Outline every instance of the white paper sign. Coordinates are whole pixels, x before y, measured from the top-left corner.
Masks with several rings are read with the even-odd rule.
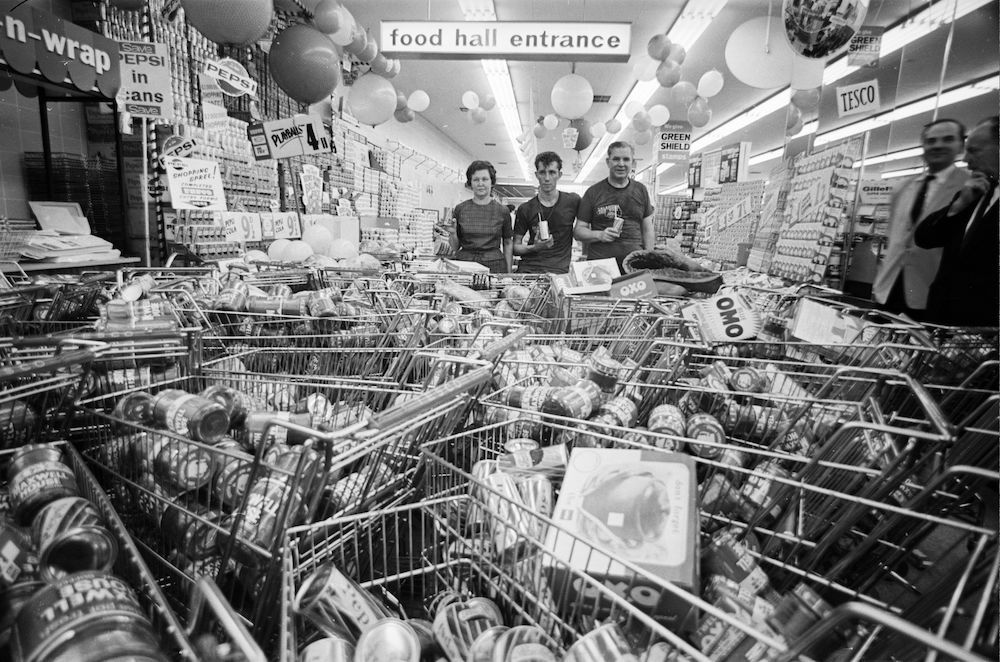
[[[227,241],[239,242],[258,241],[263,240],[263,235],[260,214],[249,212],[221,212],[218,219],[224,230]]]
[[[125,110],[135,117],[143,117],[155,119],[173,119],[173,100],[168,49],[165,44],[126,41],[119,43],[121,79]]]
[[[274,214],[271,212],[261,212],[260,216],[262,231],[262,239],[274,239],[274,225],[273,218]]]
[[[297,212],[273,213],[273,232],[275,238],[283,238],[292,239],[301,237],[301,229]]]
[[[169,191],[174,209],[206,210],[211,211],[226,211],[226,201],[218,162],[205,160],[179,157],[173,157],[165,161]]]
[[[686,319],[695,322],[698,326],[703,339],[708,342],[728,342],[755,337],[760,329],[760,314],[739,294],[723,294],[696,302],[681,309],[682,316]]]
[[[863,113],[869,113],[880,109],[879,85],[877,78],[866,82],[836,88],[837,109],[839,117],[843,117]]]
[[[215,216],[214,220],[217,225],[221,225],[223,229],[226,240],[232,242],[244,242],[246,238],[240,225],[239,220],[240,213],[232,212],[218,212]]]

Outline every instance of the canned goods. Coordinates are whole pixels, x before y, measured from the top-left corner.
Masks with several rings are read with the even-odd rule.
[[[32,524],[32,537],[39,556],[39,572],[42,579],[49,582],[75,572],[87,570],[109,571],[117,558],[118,547],[116,538],[102,525],[101,516],[90,502],[80,497],[68,497],[51,502],[39,511]]]
[[[227,443],[225,450],[230,452],[218,454],[216,463],[217,469],[212,481],[212,492],[225,508],[235,508],[246,491],[253,468],[254,457],[242,451],[241,446],[235,441],[222,441],[216,449]]]
[[[588,419],[592,413],[590,396],[585,391],[573,387],[558,387],[548,393],[539,410],[543,413],[568,418],[583,420]]]
[[[449,661],[467,660],[472,644],[486,631],[492,627],[503,624],[498,610],[490,601],[482,599],[473,599],[466,601],[458,601],[447,604],[437,613],[433,622],[434,635]]]
[[[218,551],[218,528],[222,515],[201,504],[183,505],[176,503],[176,498],[175,503],[167,504],[160,520],[160,530],[166,540],[189,560],[198,561],[213,557]]]
[[[74,473],[62,460],[62,454],[58,448],[47,444],[29,444],[14,450],[7,472],[11,505],[15,520],[22,525],[28,525],[45,505],[61,498],[79,495]]]
[[[8,646],[12,627],[20,610],[27,601],[47,584],[37,579],[23,579],[7,587],[0,587],[0,650],[9,650]]]
[[[784,595],[766,622],[776,631],[783,635],[787,640],[792,641],[803,635],[808,629],[825,617],[829,615],[832,610],[829,604],[804,583],[798,583],[792,591]]]
[[[249,287],[244,281],[233,281],[224,289],[219,294],[214,300],[213,305],[216,310],[240,312],[246,310],[249,294]]]
[[[754,368],[747,366],[734,369],[729,379],[729,384],[734,391],[754,393],[761,393],[767,388],[767,380],[761,373]]]
[[[552,392],[556,390],[554,387],[546,386],[529,386],[527,387],[514,387],[509,390],[505,396],[505,404],[511,407],[537,412],[542,411],[542,406]]]
[[[607,660],[614,660],[622,662],[639,662],[620,627],[615,623],[607,623],[590,632],[582,637],[567,650],[562,662],[603,662]]]
[[[600,406],[599,413],[613,417],[617,426],[628,428],[634,425],[638,416],[638,409],[635,403],[630,398],[622,396],[618,396],[612,398]]]
[[[612,358],[605,352],[595,352],[590,358],[587,365],[587,378],[597,384],[603,393],[613,393],[617,386],[620,374],[621,364]]]
[[[309,300],[303,297],[259,296],[250,296],[247,300],[246,309],[248,313],[261,315],[307,316],[308,312]]]
[[[303,649],[299,655],[298,662],[352,662],[354,658],[354,646],[344,638],[338,637],[325,637],[312,642]]]
[[[569,453],[566,444],[558,444],[527,451],[519,451],[498,456],[498,469],[510,475],[523,477],[537,475],[543,475],[558,478],[564,475],[569,458]]]
[[[364,632],[389,615],[385,608],[370,594],[332,564],[326,564],[317,569],[315,573],[305,579],[294,598],[292,608],[295,613],[305,617],[324,633],[333,636],[339,636],[345,626],[354,634]]]
[[[266,290],[266,293],[274,297],[288,298],[293,296],[292,288],[287,284],[277,284],[269,286]]]
[[[499,635],[494,646],[493,657],[493,662],[557,662],[557,652],[551,645],[551,638],[542,630],[536,626],[520,625],[508,629]]]
[[[418,618],[409,618],[406,623],[413,629],[417,636],[420,643],[420,658],[422,662],[426,661],[437,660],[443,653],[438,644],[434,636],[433,625],[430,621]]]
[[[367,628],[358,639],[354,658],[355,662],[420,662],[421,644],[417,634],[409,624],[397,618],[386,618],[380,620]]]
[[[279,520],[282,506],[287,498],[287,507],[284,514],[289,525],[301,514],[302,502],[301,490],[293,489],[289,481],[284,476],[272,475],[255,482],[249,492],[245,514],[234,532],[235,542],[232,555],[239,561],[252,564],[257,558],[250,544],[266,549],[274,545],[276,536],[281,535],[285,522]]]
[[[702,570],[705,576],[720,575],[738,584],[741,591],[745,591],[753,595],[759,594],[769,586],[769,579],[753,556],[747,543],[737,537],[731,529],[723,529],[713,535],[712,541],[702,552]]]
[[[578,379],[573,382],[573,387],[587,396],[591,404],[591,411],[598,411],[604,402],[605,398],[605,394],[598,385],[594,381],[587,379]]]
[[[4,514],[0,516],[0,589],[6,588],[16,583],[19,579],[32,572],[37,564],[37,559],[35,555],[35,547],[30,537],[7,516]]]
[[[213,454],[204,448],[185,442],[168,439],[161,445],[153,463],[153,473],[170,487],[182,492],[200,489],[210,483],[215,472],[215,462]]]
[[[747,478],[742,488],[741,493],[750,508],[747,517],[753,514],[752,509],[755,508],[767,515],[770,520],[776,519],[780,514],[783,507],[792,496],[783,483],[773,478],[790,478],[791,474],[780,465],[780,461],[776,459],[769,459],[759,464]]]
[[[554,506],[554,491],[552,483],[546,476],[539,475],[525,478],[517,483],[518,490],[528,513],[526,519],[526,532],[536,540],[544,542],[547,529],[546,525],[540,516],[551,517]]]
[[[230,428],[235,428],[243,425],[249,412],[259,407],[252,397],[234,388],[224,385],[212,385],[203,390],[199,395],[204,398],[214,401],[221,405],[228,415]]]
[[[507,453],[514,453],[520,451],[530,451],[538,449],[539,445],[538,442],[533,439],[527,438],[513,438],[505,442],[504,449]]]
[[[220,440],[229,429],[229,419],[224,408],[216,402],[194,394],[190,394],[178,389],[167,389],[159,393],[154,400],[153,409],[154,418],[157,423],[178,434],[187,435],[196,440],[210,443]]]
[[[661,404],[654,408],[650,413],[648,418],[647,427],[649,431],[681,437],[684,436],[686,427],[686,417],[679,407],[669,404]]]
[[[443,608],[449,604],[462,601],[462,596],[456,591],[450,589],[446,589],[437,593],[430,598],[426,600],[425,605],[427,612],[435,617]]]
[[[153,423],[153,406],[154,398],[148,393],[139,391],[131,393],[121,398],[116,405],[112,412],[112,416],[123,421],[140,423],[146,425]]]
[[[66,576],[41,589],[23,604],[16,619],[11,635],[12,659],[17,662],[60,659],[78,662],[96,662],[112,659],[134,659],[152,662],[167,662],[168,657],[160,651],[160,646],[145,613],[134,592],[123,579],[98,571],[87,571]]]
[[[707,445],[703,443],[693,443],[689,444],[691,452],[701,457],[709,459],[717,459],[724,449],[720,446],[726,443],[726,435],[721,423],[712,414],[698,413],[689,418],[686,425],[686,437],[701,442],[706,442],[719,445]]]
[[[503,625],[495,625],[482,632],[473,642],[468,652],[467,658],[467,662],[494,662],[493,653],[499,638],[511,628]]]
[[[292,413],[285,411],[254,411],[247,414],[245,422],[245,428],[248,434],[248,443],[251,448],[256,450],[260,444],[285,443],[303,443],[308,437],[297,431],[291,430],[272,421],[284,421],[305,427],[312,427],[313,417],[308,413]]]

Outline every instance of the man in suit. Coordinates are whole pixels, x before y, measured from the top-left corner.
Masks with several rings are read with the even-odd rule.
[[[966,170],[955,166],[955,161],[962,152],[965,129],[961,123],[950,119],[940,119],[925,125],[920,136],[927,171],[905,181],[894,193],[891,202],[887,245],[883,260],[873,285],[873,299],[886,310],[895,313],[904,313],[917,320],[924,320],[929,288],[937,272],[941,257],[941,248],[923,249],[914,245],[913,235],[916,225],[930,213],[945,206],[960,189],[968,175]]]
[[[932,214],[917,227],[915,238],[917,245],[926,248],[944,247],[939,271],[930,289],[928,308],[930,321],[942,324],[966,326],[997,326],[1000,307],[1000,220],[997,185],[1000,168],[1000,148],[998,144],[998,117],[994,116],[979,123],[968,136],[965,148],[966,159],[971,175],[948,206]]]

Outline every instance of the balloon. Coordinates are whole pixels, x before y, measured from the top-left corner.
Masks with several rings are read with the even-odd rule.
[[[481,124],[485,122],[487,118],[486,111],[479,107],[475,107],[477,108],[472,108],[469,112],[469,116],[470,120],[475,124]]]
[[[381,53],[378,53],[370,62],[370,68],[374,73],[382,75],[388,71],[389,62],[385,56]]]
[[[407,107],[408,104],[406,95],[400,92],[397,92],[396,99],[396,106],[395,110],[397,111],[403,108]]]
[[[362,61],[370,63],[375,58],[379,51],[377,42],[369,34],[367,37],[367,41],[364,47],[358,55]]]
[[[341,11],[341,6],[337,0],[321,0],[315,9],[312,21],[314,26],[323,33],[330,34],[337,32],[340,28],[343,21],[343,15]]]
[[[406,101],[406,106],[415,112],[424,112],[430,106],[430,99],[428,93],[420,88],[411,93]]]
[[[818,106],[821,96],[821,88],[811,88],[813,89],[795,90],[792,94],[791,99],[791,103],[802,110],[813,110]]]
[[[583,117],[592,106],[594,93],[591,85],[587,79],[577,74],[568,74],[557,80],[553,87],[550,95],[552,106],[556,113],[571,120]]]
[[[671,44],[669,52],[666,58],[675,62],[679,65],[683,64],[686,57],[686,50],[679,44]]]
[[[360,123],[375,126],[383,123],[393,116],[396,103],[396,93],[391,83],[383,77],[370,73],[366,73],[358,78],[351,87],[348,96],[348,103],[351,113]]]
[[[337,45],[343,48],[348,46],[353,39],[355,24],[354,18],[346,7],[340,6],[339,11],[341,20],[338,29],[329,35],[330,39]]]
[[[792,60],[792,65],[791,78],[790,82],[793,89],[808,89],[818,87],[823,84],[823,75],[825,70],[826,64],[825,60],[805,58],[800,56],[794,56]]]
[[[640,145],[644,145],[650,142],[652,136],[649,130],[640,131],[635,134],[634,139],[635,144]]]
[[[259,250],[249,250],[244,255],[243,259],[246,264],[251,264],[257,262],[268,262],[268,254]]]
[[[320,3],[320,0],[274,0],[275,8],[291,13],[298,13],[301,11],[314,12],[317,7]]]
[[[332,258],[340,260],[357,257],[358,253],[357,245],[353,242],[347,239],[335,239],[329,247],[327,255]]]
[[[664,60],[658,67],[656,73],[656,77],[661,86],[668,88],[674,86],[680,81],[681,73],[681,69],[678,64],[670,60]]]
[[[688,81],[680,81],[671,90],[673,100],[679,104],[686,107],[698,96],[697,88],[694,84]]]
[[[339,53],[328,37],[314,28],[303,24],[295,24],[278,33],[272,43],[269,56],[269,69],[272,78],[279,88],[297,101],[308,104],[315,103],[330,95],[341,82]]]
[[[711,120],[712,112],[704,98],[698,96],[688,108],[688,121],[696,128],[704,127]]]
[[[783,24],[780,18],[774,18],[769,21],[767,17],[759,17],[750,20],[737,27],[730,36],[725,47],[725,59],[730,72],[740,81],[752,87],[764,89],[780,87],[788,84],[791,78],[793,51],[783,36]]]
[[[786,128],[786,136],[790,138],[795,136],[802,131],[803,127],[803,122],[800,116],[799,119],[791,126]]]
[[[644,111],[645,109],[643,104],[633,99],[624,106],[624,110],[627,117],[632,117],[637,114]]]
[[[607,133],[607,129],[605,123],[595,123],[590,126],[591,133],[593,138],[597,140],[601,139]]]
[[[634,115],[631,122],[632,127],[638,132],[648,131],[652,125],[648,114],[644,111]]]
[[[218,44],[243,45],[251,43],[262,37],[267,33],[274,15],[272,0],[181,0],[187,22],[198,30],[209,40]]]
[[[496,105],[496,100],[494,96],[490,94],[480,100],[480,106],[483,110],[488,111],[492,110]]]
[[[786,114],[786,130],[789,130],[797,124],[801,125],[802,121],[802,115],[800,109],[793,105],[790,105]]]
[[[400,61],[396,59],[388,59],[387,57],[386,72],[377,72],[385,78],[390,79],[394,78],[400,71]]]
[[[541,124],[536,124],[532,130],[533,134],[537,139],[541,139],[547,134],[546,127]]]
[[[811,58],[825,59],[847,45],[863,22],[868,9],[868,0],[859,0],[855,2],[829,2],[825,0],[783,0],[783,22],[786,36],[791,48],[800,55]]]
[[[543,121],[543,125],[545,129],[550,130],[554,130],[558,127],[559,123],[559,118],[554,114],[549,114],[544,117]]]
[[[594,138],[592,133],[590,124],[584,118],[575,119],[570,122],[570,127],[578,131],[578,135],[575,146],[572,148],[579,152],[590,146]]]
[[[355,24],[351,33],[351,40],[344,48],[345,51],[360,58],[360,55],[367,45],[368,41],[367,32]]]
[[[640,81],[650,81],[655,78],[656,70],[660,63],[659,61],[648,58],[640,58],[640,59],[633,69],[636,79]]]
[[[463,93],[462,98],[462,102],[463,106],[471,110],[479,107],[479,97],[477,93],[471,90]]]
[[[648,112],[649,120],[652,126],[661,126],[669,120],[670,116],[669,109],[665,106],[661,104],[656,104],[649,109]]]
[[[137,11],[143,9],[147,4],[146,0],[111,0],[111,5],[112,7],[121,11]]]
[[[267,252],[268,258],[272,261],[281,261],[282,257],[281,257],[286,247],[291,243],[290,240],[281,238],[274,241],[269,245]]]
[[[697,88],[698,95],[705,98],[709,98],[716,95],[722,90],[724,82],[723,75],[717,70],[713,69],[703,74],[700,79]]]
[[[607,133],[611,134],[615,134],[619,133],[622,129],[622,125],[620,121],[616,119],[611,119],[605,123]]]
[[[327,228],[317,225],[307,227],[303,230],[301,239],[312,248],[313,252],[319,254],[325,254],[328,250],[333,240],[333,236]]]
[[[650,57],[655,60],[661,61],[665,59],[669,53],[671,45],[669,37],[665,34],[656,34],[647,42],[647,52]]]
[[[401,123],[406,123],[415,120],[415,113],[412,109],[405,107],[398,109],[394,112],[395,119]]]

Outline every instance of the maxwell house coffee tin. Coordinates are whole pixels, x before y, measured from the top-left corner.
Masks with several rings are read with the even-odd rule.
[[[29,444],[19,448],[14,452],[8,467],[8,485],[12,510],[17,522],[22,525],[30,524],[36,513],[49,503],[61,498],[79,495],[74,474],[70,467],[63,462],[60,450],[56,447],[45,444]]]

